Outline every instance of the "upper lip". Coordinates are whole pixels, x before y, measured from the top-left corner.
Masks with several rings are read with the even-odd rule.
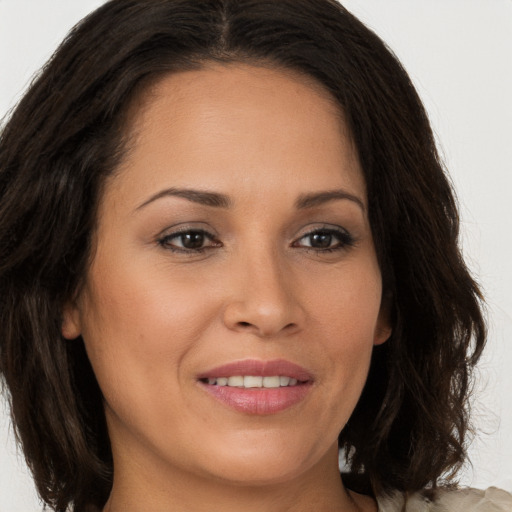
[[[225,364],[208,370],[199,374],[197,379],[202,379],[237,376],[287,376],[304,382],[312,380],[312,375],[304,368],[292,362],[283,359],[267,360],[246,359]]]

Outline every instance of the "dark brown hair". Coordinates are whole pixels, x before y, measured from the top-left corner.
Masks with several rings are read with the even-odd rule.
[[[485,332],[478,288],[465,267],[457,243],[459,224],[453,193],[438,156],[426,113],[404,69],[382,41],[334,0],[110,0],[74,28],[24,96],[0,135],[0,369],[10,396],[14,425],[41,497],[56,511],[104,506],[112,485],[112,460],[101,395],[81,341],[67,342],[60,336],[62,304],[71,299],[87,273],[91,240],[102,183],[123,156],[123,117],[129,103],[148,80],[173,71],[198,68],[205,62],[243,62],[294,70],[314,78],[337,99],[357,148],[367,185],[371,225],[393,323],[393,333],[388,342],[374,350],[368,381],[358,404],[338,442],[349,456],[348,486],[378,494],[392,488],[410,492],[437,483],[464,461],[471,371],[484,346]]]

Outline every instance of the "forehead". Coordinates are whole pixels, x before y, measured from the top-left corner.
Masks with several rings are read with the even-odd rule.
[[[303,102],[303,109],[317,109],[320,102],[324,108],[330,111],[332,115],[342,119],[342,112],[336,99],[321,83],[311,76],[299,71],[261,62],[250,63],[232,62],[225,63],[205,62],[202,66],[195,69],[168,73],[156,76],[148,82],[147,86],[142,87],[142,93],[137,96],[137,102],[132,107],[133,112],[137,114],[134,119],[142,120],[141,115],[158,99],[171,99],[176,106],[190,106],[191,103],[200,106],[205,103],[220,102],[226,100],[233,105],[242,100],[249,104],[251,99],[260,105],[263,93],[267,102],[286,103],[285,94],[291,104],[299,97]],[[228,90],[230,96],[225,98]]]
[[[253,191],[271,181],[286,180],[288,187],[303,182],[305,188],[312,186],[314,181],[324,180],[324,187],[334,187],[347,184],[360,191],[365,188],[355,148],[343,118],[341,109],[332,95],[313,79],[293,71],[241,64],[211,64],[197,70],[179,72],[163,76],[148,87],[130,106],[129,121],[131,136],[130,148],[115,177],[143,175],[139,190],[149,192],[167,180],[170,186],[187,186],[191,180],[208,188],[226,187],[222,181],[225,177],[236,191],[242,191],[244,183]]]

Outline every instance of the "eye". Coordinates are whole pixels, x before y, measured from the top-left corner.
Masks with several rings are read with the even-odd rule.
[[[329,252],[337,250],[341,250],[354,245],[355,241],[352,235],[348,232],[346,230],[333,228],[319,228],[308,233],[301,237],[298,241],[293,244],[294,247],[302,247],[315,250],[321,252]]]
[[[221,242],[216,241],[213,235],[203,230],[195,229],[187,229],[164,235],[157,240],[160,245],[166,249],[178,252],[193,253],[198,253],[210,248],[219,247]]]

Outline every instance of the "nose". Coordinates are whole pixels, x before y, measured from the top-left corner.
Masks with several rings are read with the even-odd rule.
[[[301,330],[304,322],[305,314],[296,290],[296,282],[291,269],[286,267],[271,251],[263,252],[258,255],[252,255],[241,259],[238,263],[231,267],[230,275],[233,285],[229,287],[231,292],[223,313],[224,324],[231,330],[253,334],[261,338],[268,338],[293,334]]]

